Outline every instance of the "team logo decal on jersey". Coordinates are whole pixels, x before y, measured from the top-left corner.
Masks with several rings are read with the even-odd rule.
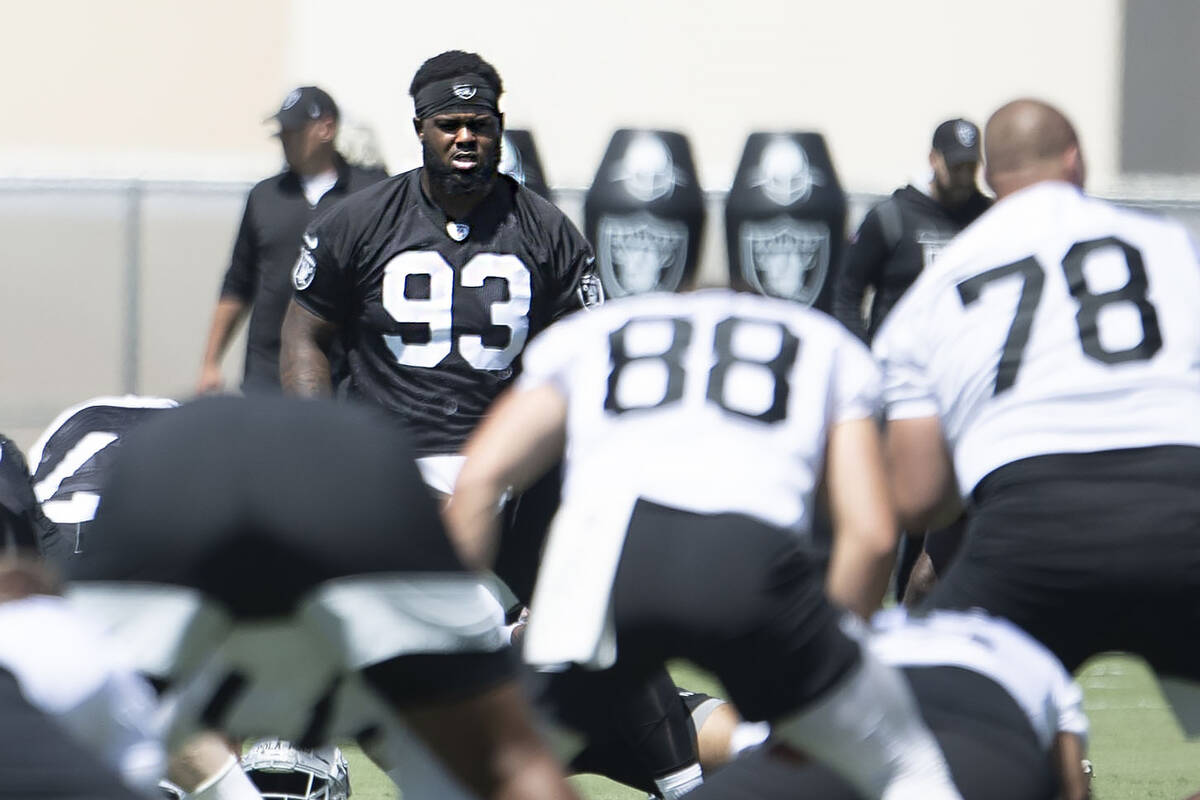
[[[469,236],[470,228],[468,224],[449,221],[446,225],[446,232],[450,238],[457,242],[462,242]]]
[[[631,216],[621,217],[606,216],[599,221],[597,229],[597,256],[600,274],[611,296],[620,296],[655,291],[675,291],[681,281],[686,259],[688,240],[688,230],[685,223],[660,219],[645,211]]]
[[[765,196],[777,205],[788,206],[808,199],[814,185],[823,185],[823,177],[811,167],[805,151],[794,139],[784,136],[773,137],[764,148],[751,183],[755,188],[761,188]]]
[[[457,84],[452,87],[452,91],[455,96],[464,100],[470,100],[477,94],[477,88],[469,84]]]
[[[672,195],[675,186],[685,183],[685,177],[674,164],[669,148],[659,136],[648,132],[641,132],[633,137],[615,171],[612,179],[621,183],[627,192],[637,200],[648,203]]]
[[[309,249],[305,248],[301,249],[299,257],[292,271],[292,280],[294,288],[298,291],[302,291],[308,288],[314,279],[316,268],[316,261]]]
[[[928,268],[951,240],[952,236],[939,233],[935,231],[919,231],[916,237],[916,241],[921,246],[923,267]]]
[[[302,237],[303,246],[310,251],[317,249],[319,241],[317,236],[305,232]]]
[[[598,275],[593,272],[588,272],[582,276],[577,292],[582,306],[586,310],[601,305],[604,301],[604,294],[603,285]]]
[[[974,146],[976,138],[976,132],[974,126],[964,121],[959,121],[955,126],[955,137],[962,146],[966,148],[970,148]]]
[[[831,248],[829,227],[823,222],[795,220],[789,217],[778,217],[761,222],[748,222],[742,225],[739,232],[743,276],[752,287],[761,294],[788,299],[807,305],[816,301],[827,275]]]
[[[500,173],[508,175],[522,185],[526,185],[526,177],[523,160],[520,151],[511,141],[507,133],[503,133],[501,144],[501,155],[498,169]]]

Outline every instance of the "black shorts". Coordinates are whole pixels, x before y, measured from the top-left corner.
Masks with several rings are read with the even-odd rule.
[[[1200,447],[1165,446],[1118,451],[1044,456],[1014,462],[991,473],[975,488],[967,537],[956,561],[929,597],[926,605],[937,608],[979,607],[1013,621],[1051,649],[1072,672],[1093,654],[1116,649],[1139,654],[1160,672],[1200,680],[1200,643],[1187,633],[1200,629]]]
[[[924,718],[943,751],[956,785],[965,800],[1052,800],[1058,793],[1048,753],[1041,748],[1025,713],[1002,687],[981,674],[954,667],[904,668]],[[794,798],[819,798],[823,800],[862,800],[861,795],[830,769],[814,762],[798,763],[782,756],[769,746],[742,756],[688,795],[690,800],[790,800]]]
[[[665,507],[642,500],[635,507],[614,582],[612,598],[619,670],[649,671],[670,658],[686,658],[716,674],[728,691],[731,700],[747,720],[771,720],[792,714],[825,692],[860,662],[859,646],[842,632],[838,624],[842,613],[824,597],[824,572],[794,534],[740,514],[703,515]]]

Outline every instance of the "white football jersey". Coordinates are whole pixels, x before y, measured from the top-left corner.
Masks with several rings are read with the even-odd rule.
[[[1200,328],[1195,319],[1200,303],[1200,264],[1192,241],[1183,225],[1090,198],[1069,183],[1043,182],[1005,198],[961,233],[919,278],[892,311],[875,341],[875,353],[884,371],[884,399],[888,419],[938,416],[950,447],[961,492],[966,496],[986,474],[1017,459],[1046,454],[1089,452],[1169,444],[1200,445]]]
[[[812,513],[812,494],[822,472],[828,429],[839,422],[873,417],[879,410],[879,372],[867,349],[830,317],[786,301],[724,290],[706,290],[687,294],[651,294],[624,298],[559,322],[535,339],[525,351],[521,386],[553,383],[568,399],[568,428],[563,504],[618,482],[646,500],[699,513],[740,512],[797,531],[807,530]]]
[[[151,797],[166,769],[166,752],[157,718],[158,706],[153,687],[137,673],[118,664],[118,656],[86,621],[60,597],[36,595],[0,604],[0,668],[14,675],[26,699],[67,731],[129,785]]]
[[[1042,746],[1048,749],[1059,731],[1087,737],[1088,722],[1082,706],[1083,692],[1051,652],[1012,623],[979,611],[936,611],[924,616],[907,616],[903,610],[894,609],[878,613],[872,620],[872,634],[867,641],[871,651],[884,662],[899,667],[948,666],[971,670],[987,677],[1002,686],[1027,715]]]

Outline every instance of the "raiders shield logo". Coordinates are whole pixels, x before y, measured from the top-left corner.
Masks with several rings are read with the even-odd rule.
[[[829,228],[824,222],[795,220],[789,217],[777,217],[763,222],[746,222],[740,227],[739,236],[743,277],[760,294],[792,300],[805,305],[812,305],[816,300],[824,284],[828,270],[831,246]]]
[[[614,297],[657,291],[674,292],[679,286],[686,261],[688,241],[688,230],[685,223],[660,219],[645,211],[634,215],[622,217],[606,216],[600,219],[597,228],[597,258],[600,275],[607,293]]]
[[[605,296],[602,283],[598,275],[593,272],[589,272],[582,276],[577,292],[583,309],[589,310],[603,304]]]
[[[306,248],[301,248],[299,257],[292,271],[292,280],[294,288],[298,291],[302,291],[308,288],[314,279],[316,267],[315,259],[310,251]]]

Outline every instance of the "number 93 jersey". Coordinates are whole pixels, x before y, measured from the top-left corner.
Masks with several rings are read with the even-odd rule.
[[[823,469],[828,430],[839,422],[875,417],[880,403],[879,371],[865,347],[830,317],[787,301],[711,288],[688,294],[647,294],[610,301],[594,313],[575,316],[556,324],[528,348],[520,386],[554,385],[568,400],[568,422],[563,504],[615,487],[667,506],[702,513],[740,513],[804,533],[810,524],[813,492]]]
[[[1042,182],[1005,198],[956,238],[895,307],[876,339],[875,352],[884,370],[884,397],[889,419],[939,416],[964,497],[991,471],[1012,461],[1038,455],[1090,452],[1171,444],[1200,445],[1200,331],[1195,312],[1200,306],[1200,266],[1193,243],[1183,225],[1088,198],[1070,183]]]
[[[591,248],[572,224],[556,207],[502,175],[492,192],[465,220],[450,221],[423,193],[418,168],[354,194],[315,221],[307,230],[293,277],[296,301],[310,312],[338,325],[349,367],[347,394],[381,407],[400,418],[409,427],[418,456],[457,453],[491,401],[512,378],[526,341],[561,314],[598,301]]]

